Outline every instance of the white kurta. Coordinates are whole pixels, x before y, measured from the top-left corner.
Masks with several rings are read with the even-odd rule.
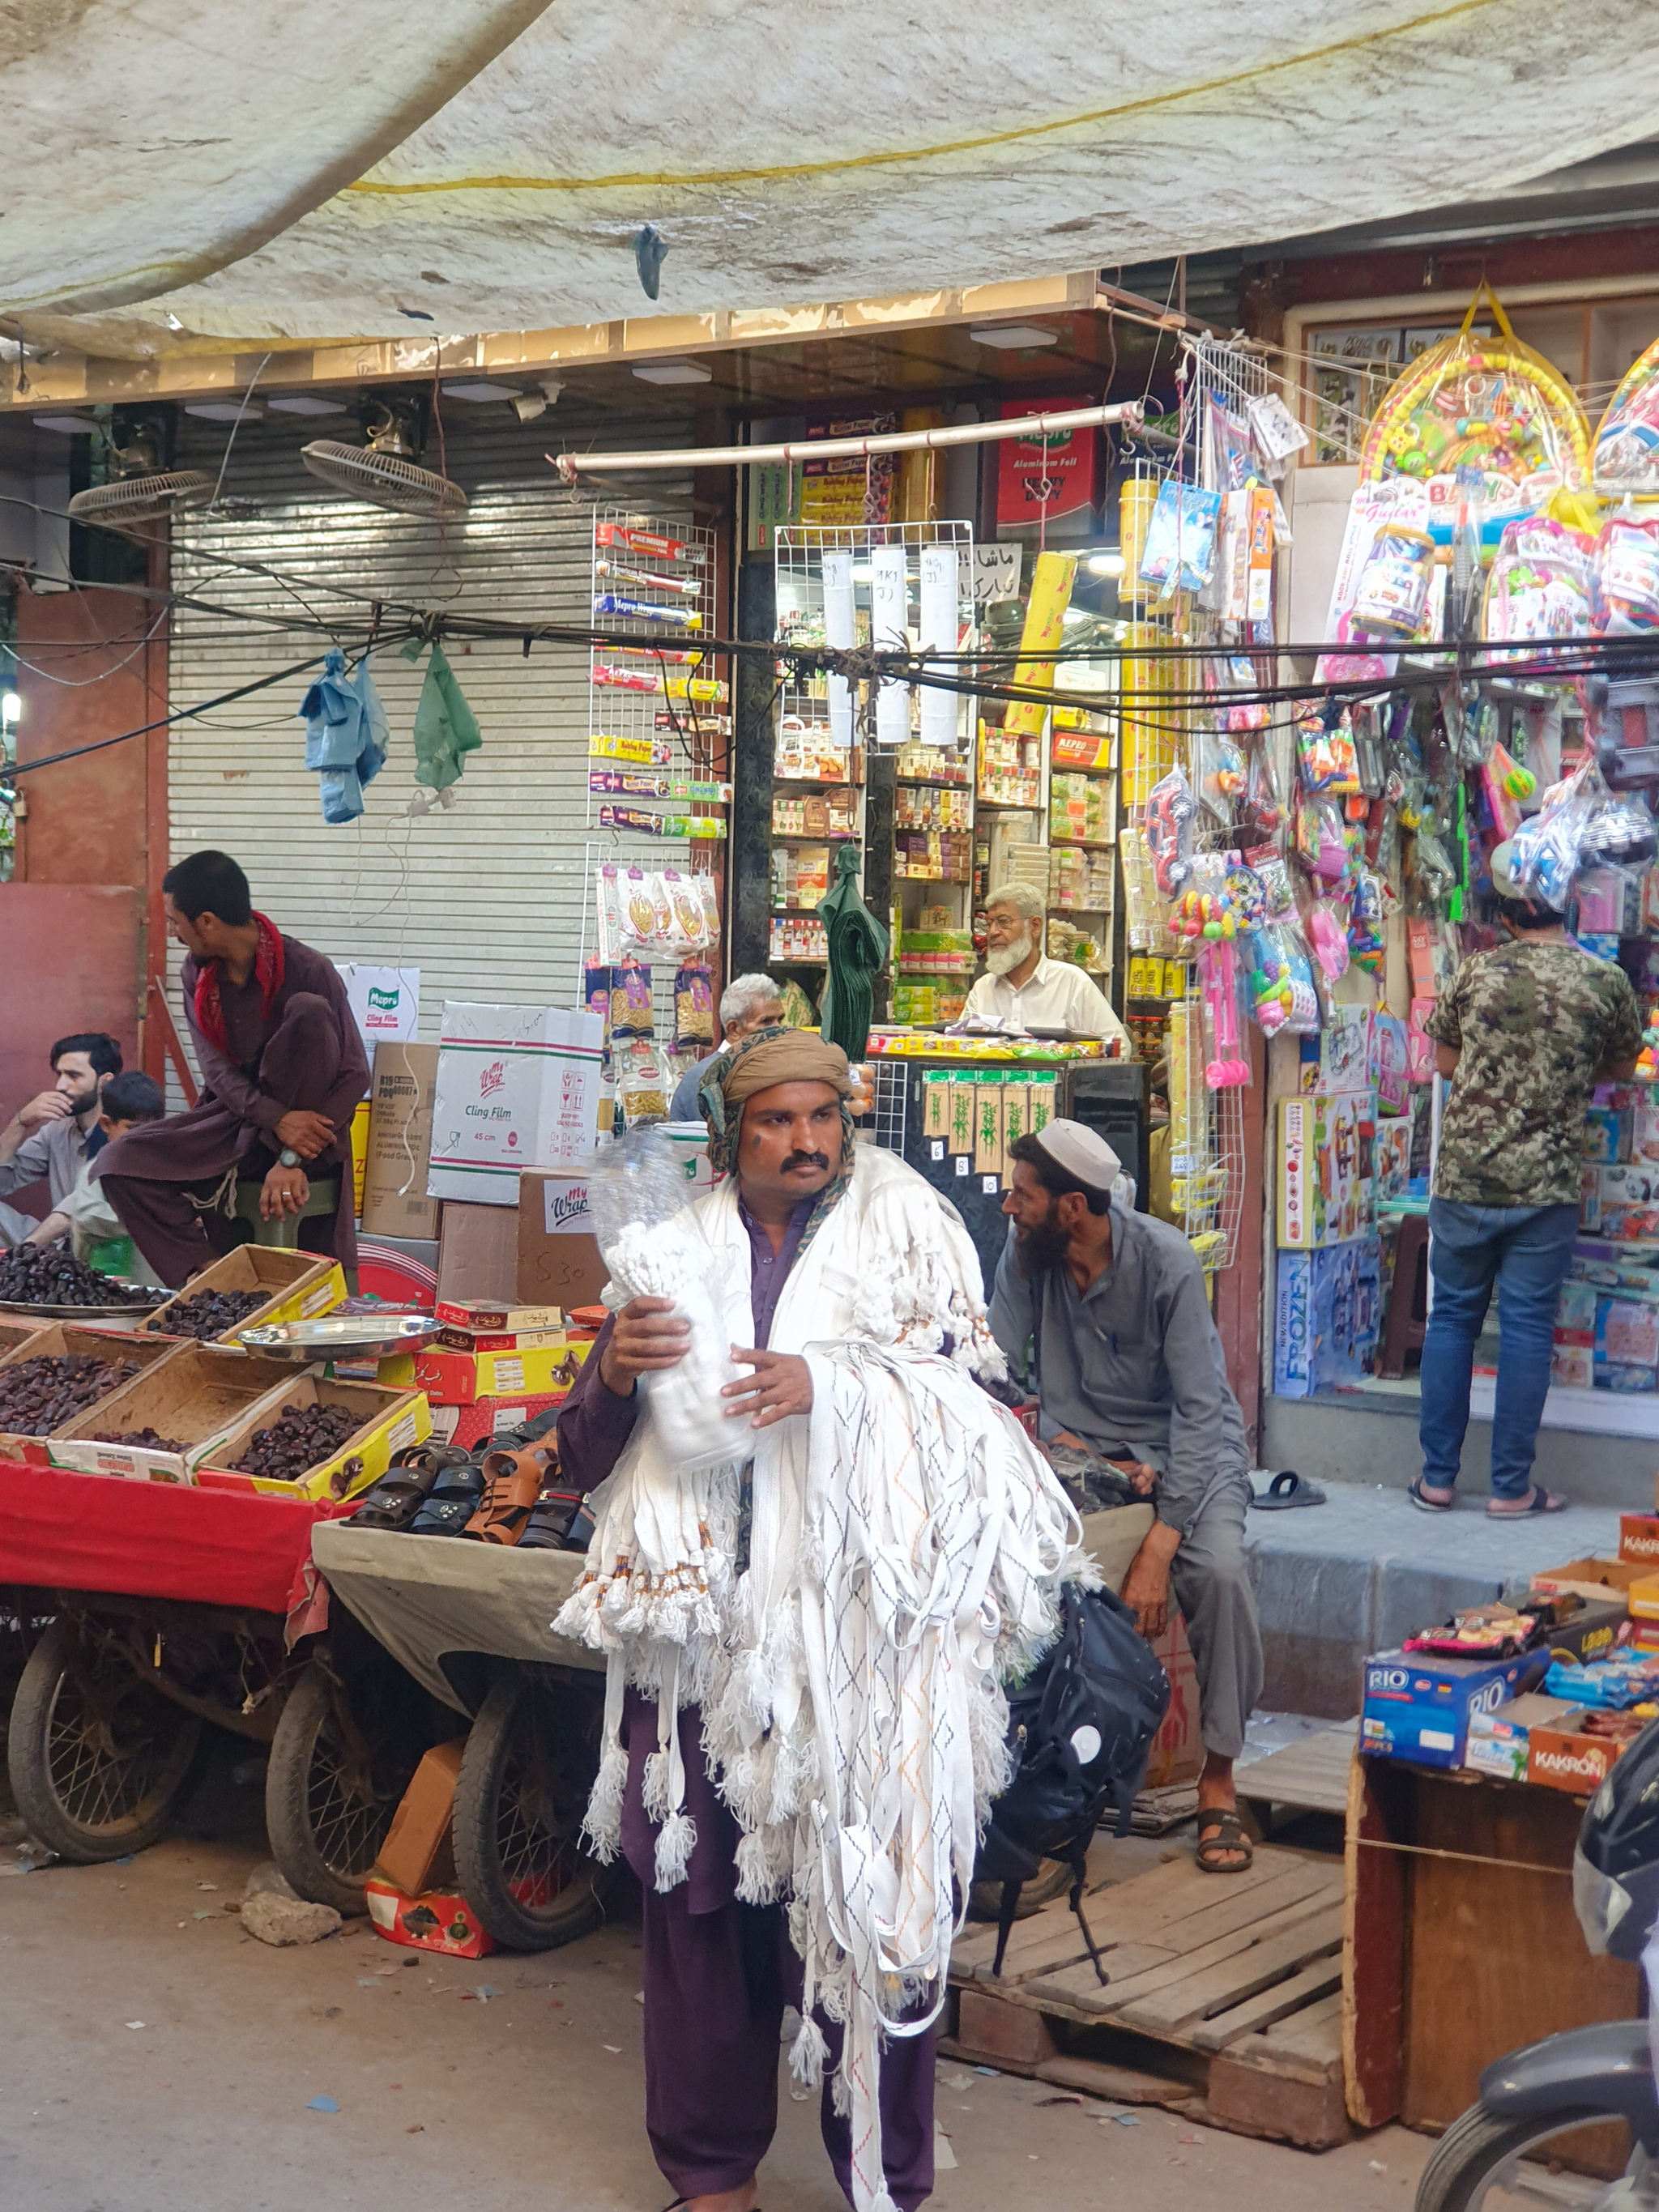
[[[1097,985],[1074,963],[1059,962],[1043,956],[1026,984],[1016,988],[1006,976],[983,975],[973,986],[967,1000],[965,1014],[1016,1020],[1025,1027],[1066,1028],[1079,1035],[1121,1041],[1126,1055],[1131,1049],[1127,1030]]]

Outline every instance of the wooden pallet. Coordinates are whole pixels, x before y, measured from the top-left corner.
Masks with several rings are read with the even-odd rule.
[[[950,1975],[957,1993],[957,2032],[948,2048],[961,2056],[1112,2096],[1168,2104],[1224,2127],[1323,2148],[1348,2136],[1340,2069],[1343,1868],[1334,1859],[1261,1846],[1246,1875],[1205,1875],[1185,1850],[1142,1875],[1095,1888],[1084,1905],[1109,1980],[1100,1984],[1066,1900],[1059,1899],[1012,1929],[1000,1979],[991,1977],[996,1930],[977,1927],[955,1946]]]
[[[1264,1833],[1269,1828],[1269,1808],[1283,1807],[1297,1813],[1314,1809],[1346,1819],[1350,1770],[1358,1743],[1358,1719],[1334,1725],[1237,1770],[1237,1794],[1256,1812]]]

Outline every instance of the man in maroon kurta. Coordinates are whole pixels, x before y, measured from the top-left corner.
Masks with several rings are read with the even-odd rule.
[[[162,881],[169,931],[187,951],[181,972],[184,1005],[204,1085],[200,1101],[190,1112],[133,1130],[106,1148],[94,1170],[118,1215],[161,1280],[176,1289],[238,1240],[231,1218],[237,1182],[259,1181],[264,1218],[292,1218],[308,1201],[311,1172],[339,1179],[336,1214],[301,1222],[300,1243],[356,1268],[351,1126],[356,1106],[368,1090],[368,1062],[342,979],[330,960],[281,933],[252,908],[246,875],[232,858],[210,850],[191,855],[172,868]]]

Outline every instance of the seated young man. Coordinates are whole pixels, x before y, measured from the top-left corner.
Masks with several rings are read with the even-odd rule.
[[[1110,1199],[1121,1164],[1097,1132],[1061,1118],[1013,1146],[1013,1183],[1003,1203],[1012,1222],[989,1310],[992,1330],[1013,1364],[1030,1358],[1047,1440],[1079,1443],[1125,1468],[1137,1490],[1154,1501],[1157,1519],[1128,1570],[1121,1593],[1150,1640],[1167,1626],[1171,1585],[1186,1623],[1197,1674],[1206,1760],[1199,1784],[1198,1864],[1207,1872],[1243,1872],[1252,1856],[1237,1814],[1233,1769],[1262,1680],[1261,1639],[1242,1542],[1250,1490],[1243,1416],[1229,1382],[1200,1263],[1180,1231]]]
[[[100,1182],[92,1178],[91,1167],[104,1146],[140,1124],[160,1121],[166,1110],[161,1085],[140,1071],[127,1071],[112,1077],[103,1087],[99,1116],[88,1141],[88,1155],[75,1184],[24,1241],[35,1245],[51,1245],[68,1239],[75,1256],[85,1261],[92,1247],[126,1235]],[[159,1286],[159,1280],[139,1255],[131,1273],[131,1279]]]
[[[58,1039],[49,1055],[54,1085],[23,1105],[0,1132],[0,1194],[22,1190],[43,1179],[47,1182],[50,1203],[55,1207],[73,1187],[94,1148],[90,1140],[99,1117],[100,1089],[124,1066],[121,1046],[106,1033],[76,1033]],[[29,1239],[37,1225],[33,1217],[9,1206],[0,1204],[0,1249]]]
[[[252,908],[246,876],[229,855],[205,850],[177,863],[162,879],[168,929],[186,951],[181,975],[184,1008],[203,1080],[202,1097],[191,1111],[128,1133],[100,1156],[94,1170],[122,1224],[165,1285],[179,1288],[237,1240],[231,1219],[238,1182],[258,1182],[264,1218],[295,1217],[311,1197],[307,1170],[337,1180],[336,1210],[301,1222],[300,1244],[356,1267],[351,1145],[352,1117],[369,1084],[368,1057],[341,977],[330,959],[282,933]]]

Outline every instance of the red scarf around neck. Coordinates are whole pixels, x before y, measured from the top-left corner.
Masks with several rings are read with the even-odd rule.
[[[258,931],[253,975],[260,986],[263,1015],[268,1019],[285,977],[285,955],[283,937],[266,916],[255,911],[252,917]],[[195,983],[194,1008],[196,1024],[204,1037],[222,1053],[229,1051],[221,997],[222,963],[216,958],[202,965]]]

